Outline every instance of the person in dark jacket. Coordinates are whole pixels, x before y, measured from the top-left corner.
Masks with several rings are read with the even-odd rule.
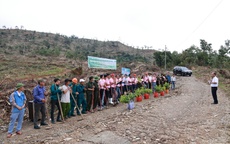
[[[87,111],[90,112],[94,112],[92,111],[91,110],[91,106],[93,109],[93,105],[94,93],[94,87],[95,89],[94,82],[94,78],[92,75],[90,78],[89,76],[89,81],[86,85],[86,89],[87,89],[86,93],[87,97],[86,96],[87,104]]]
[[[10,122],[9,125],[7,138],[9,138],[13,135],[13,131],[16,120],[17,120],[18,124],[17,122],[16,134],[19,135],[23,134],[22,133],[21,131],[24,115],[25,111],[26,97],[24,93],[22,92],[24,89],[24,84],[20,83],[19,82],[16,86],[16,91],[13,92],[10,96],[10,100],[9,100],[12,106],[11,114],[10,118]]]
[[[61,108],[58,101],[58,96],[60,101],[61,99],[62,92],[59,88],[60,83],[60,79],[56,78],[54,80],[54,84],[51,85],[50,90],[51,94],[50,96],[51,112],[51,121],[54,125],[55,122],[54,117],[55,105],[58,109],[58,113],[56,121],[59,122],[63,121],[60,119],[61,111],[60,113],[60,108]]]
[[[73,78],[72,81],[73,82],[69,85],[72,89],[72,93],[70,97],[70,102],[71,108],[69,113],[69,117],[73,116],[77,116],[74,114],[74,109],[76,105],[75,102],[77,100],[77,94],[78,96],[77,87],[78,79],[77,78]],[[74,100],[75,98],[75,101]],[[77,110],[76,111],[77,113]]]
[[[46,99],[45,95],[47,95],[48,94],[45,89],[45,81],[43,79],[39,79],[41,80],[38,80],[38,85],[33,89],[34,105],[35,116],[34,119],[34,129],[40,129],[40,128],[37,123],[38,119],[39,112],[41,112],[42,116],[41,123],[42,126],[47,125],[49,125],[45,122],[46,112],[46,106],[45,104],[47,100]]]
[[[93,111],[94,111],[98,110],[96,109],[98,105],[101,106],[99,92],[99,86],[98,81],[101,79],[97,76],[95,77],[94,78],[95,81],[94,82],[95,89],[94,90],[94,100],[93,107]]]
[[[77,97],[77,104],[80,110],[82,104],[82,112],[81,113],[83,114],[87,114],[86,110],[87,106],[87,103],[84,95],[86,88],[85,90],[84,84],[85,80],[84,79],[80,79],[80,83],[81,84],[77,85],[77,92],[79,93]],[[77,108],[77,115],[80,115],[80,113],[78,110]]]

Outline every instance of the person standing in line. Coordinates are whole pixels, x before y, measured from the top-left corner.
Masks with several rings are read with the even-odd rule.
[[[127,78],[128,92],[132,92],[132,80],[131,82],[132,77],[130,73]]]
[[[174,73],[171,78],[171,84],[172,82],[171,87],[171,89],[174,90],[175,88],[176,81],[176,77]]]
[[[100,78],[99,82],[100,94],[100,99],[101,103],[100,107],[101,111],[106,104],[107,102],[105,95],[105,91],[106,87],[105,86],[105,82],[104,75],[101,75]]]
[[[16,86],[16,91],[15,91],[10,95],[10,99],[9,100],[11,104],[12,108],[11,112],[10,121],[9,125],[7,138],[9,138],[14,134],[12,134],[14,129],[14,125],[17,119],[18,122],[17,124],[16,133],[17,135],[21,135],[23,133],[21,132],[23,120],[25,111],[26,97],[24,93],[23,92],[24,88],[24,84],[20,83],[19,82]]]
[[[97,106],[99,105],[100,107],[100,103],[99,88],[99,82],[100,78],[97,76],[95,76],[94,79],[94,87],[95,85],[94,94],[93,109],[94,112],[97,111]]]
[[[123,94],[126,94],[124,93],[128,91],[127,86],[127,74],[123,75],[122,76],[122,84]]]
[[[148,85],[149,85],[148,89],[151,89],[152,87],[152,74],[150,73],[148,77]]]
[[[84,86],[85,79],[84,81],[84,79],[80,79],[79,83],[80,82],[79,86],[78,84],[77,86],[77,90],[78,94],[77,99],[77,103],[79,110],[81,107],[82,104],[82,111],[81,113],[83,114],[87,114],[86,110],[87,108],[87,104],[84,94],[86,90]],[[77,115],[80,115],[80,111],[77,109]]]
[[[157,79],[155,72],[152,77],[152,82],[151,80],[152,86],[152,91],[154,94],[156,85]]]
[[[218,85],[219,81],[216,75],[216,72],[212,72],[211,76],[212,78],[209,82],[211,86],[211,91],[213,98],[214,102],[211,104],[218,104],[218,100],[217,95]]]
[[[33,89],[34,105],[35,112],[34,123],[34,129],[40,129],[40,125],[39,127],[37,123],[39,114],[40,111],[42,115],[41,124],[40,122],[41,126],[49,125],[45,122],[46,114],[46,106],[45,104],[47,100],[46,101],[45,95],[47,95],[48,94],[45,89],[45,81],[43,79],[39,79],[41,80],[38,80],[38,85]]]
[[[63,113],[63,117],[66,119],[71,117],[69,117],[69,112],[71,108],[70,101],[70,94],[72,91],[72,90],[69,86],[69,85],[71,81],[72,80],[66,79],[65,80],[65,86],[64,84],[61,88],[62,92],[61,101],[61,105]]]
[[[149,88],[149,77],[147,71],[143,77],[143,79],[145,86],[145,88]]]
[[[77,78],[73,78],[72,80],[72,84],[71,82],[69,86],[72,88],[72,96],[70,96],[70,103],[71,107],[68,115],[69,115],[70,118],[72,115],[72,117],[76,116],[74,113],[75,106],[76,106],[75,102],[77,99],[78,92],[77,91],[77,87],[78,79]],[[77,108],[76,111],[77,113]]]
[[[133,74],[133,89],[134,93],[137,88],[137,86],[138,80],[136,74]]]
[[[63,121],[60,118],[61,113],[60,110],[61,106],[59,106],[58,97],[58,95],[60,100],[61,98],[62,92],[59,88],[60,82],[61,81],[57,78],[54,79],[54,84],[51,85],[50,89],[51,93],[50,96],[51,112],[51,121],[54,125],[55,124],[54,115],[55,107],[56,105],[58,109],[58,113],[56,121],[59,122]]]
[[[111,104],[115,104],[117,101],[117,96],[116,85],[117,87],[116,83],[116,79],[115,74],[111,74],[110,82],[111,88],[111,96],[110,100],[109,100]]]
[[[119,75],[116,75],[116,86],[117,96],[118,94],[117,99],[117,103],[119,103],[119,101],[121,94],[121,88],[122,80]]]
[[[87,93],[86,91],[87,98],[86,96],[87,106],[87,112],[93,112],[93,110],[91,110],[91,106],[93,109],[93,102],[92,102],[94,98],[94,87],[95,89],[94,82],[94,78],[92,75],[90,78],[89,76],[89,81],[86,85]]]
[[[171,77],[169,71],[166,76],[167,82],[167,83],[171,84]]]
[[[107,101],[112,104],[114,103],[110,101],[111,96],[112,98],[111,93],[111,88],[110,79],[110,75],[108,74],[106,74],[105,79],[105,84],[106,88],[105,92]],[[107,106],[108,106],[107,102],[106,105]]]

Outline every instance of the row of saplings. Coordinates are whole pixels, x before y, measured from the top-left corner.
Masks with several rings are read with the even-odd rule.
[[[152,89],[145,88],[143,87],[139,88],[133,93],[127,93],[121,96],[120,98],[120,102],[123,103],[128,103],[128,107],[126,107],[130,110],[134,108],[134,104],[135,98],[137,102],[141,102],[144,96],[144,99],[148,99],[150,98],[150,94],[153,93],[153,94],[154,98],[158,98],[160,96],[158,95],[163,96],[164,96],[165,92],[167,95],[169,92],[170,85],[169,83],[165,83],[162,87],[161,85],[155,87],[155,91],[153,92]]]

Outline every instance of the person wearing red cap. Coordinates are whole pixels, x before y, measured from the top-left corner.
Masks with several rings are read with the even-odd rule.
[[[77,95],[79,94],[77,91],[77,87],[78,79],[77,78],[73,78],[72,80],[72,84],[71,82],[69,86],[72,88],[72,96],[70,98],[70,103],[71,107],[68,115],[69,117],[73,116],[77,116],[74,114],[74,109],[76,105],[75,103],[76,99],[77,99]],[[76,112],[77,114],[77,110],[76,108]],[[74,100],[75,98],[75,101]]]

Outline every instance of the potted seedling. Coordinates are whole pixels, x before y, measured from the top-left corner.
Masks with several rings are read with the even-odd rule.
[[[160,92],[161,92],[161,86],[156,86],[155,88],[154,97],[157,98],[158,97]]]
[[[160,91],[160,95],[163,96],[164,96],[164,93],[165,87],[161,87]]]
[[[169,92],[170,84],[169,83],[165,83],[164,86],[166,88],[165,93],[168,94]]]
[[[141,102],[142,100],[142,88],[141,90],[140,88],[135,91],[136,100],[137,102]]]
[[[149,99],[150,95],[152,92],[152,90],[150,89],[144,89],[144,99]]]

